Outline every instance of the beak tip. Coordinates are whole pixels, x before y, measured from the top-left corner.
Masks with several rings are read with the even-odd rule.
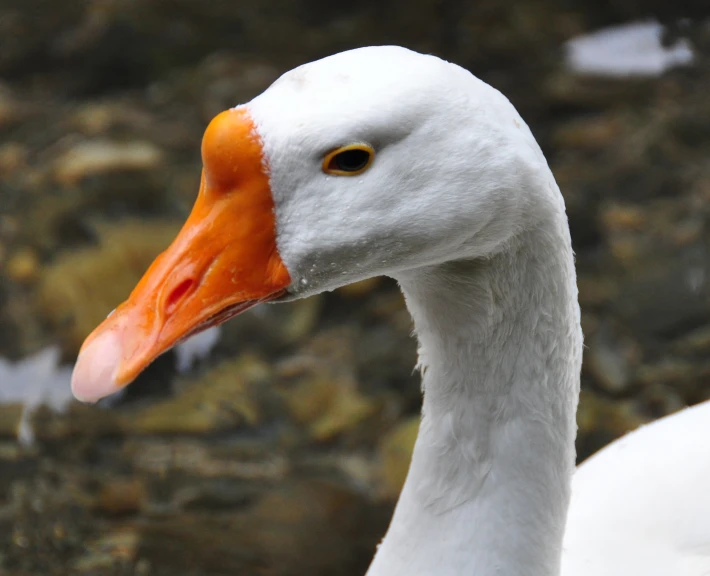
[[[122,348],[118,337],[114,331],[108,331],[96,336],[81,350],[73,371],[71,383],[72,392],[77,400],[87,403],[94,403],[101,399],[114,393],[121,387],[116,381],[115,376],[122,357]]]

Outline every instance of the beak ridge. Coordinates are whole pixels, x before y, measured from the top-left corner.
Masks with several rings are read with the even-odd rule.
[[[271,300],[283,294],[290,283],[290,276],[277,250],[274,205],[260,138],[246,108],[224,111],[212,121],[206,130],[202,146],[204,168],[197,200],[187,221],[171,246],[156,259],[128,298],[84,341],[72,378],[72,390],[78,400],[93,402],[113,393],[130,382],[155,358],[189,336],[226,320],[261,302]]]

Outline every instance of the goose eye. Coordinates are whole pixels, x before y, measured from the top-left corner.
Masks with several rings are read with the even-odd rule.
[[[323,163],[323,171],[328,174],[350,176],[359,174],[365,171],[370,165],[374,158],[374,149],[368,145],[362,144],[353,144],[336,149],[325,156]]]

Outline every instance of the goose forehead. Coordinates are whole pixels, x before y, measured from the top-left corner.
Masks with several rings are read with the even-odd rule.
[[[385,127],[391,129],[400,124],[420,121],[430,115],[434,109],[431,104],[446,94],[447,89],[460,78],[460,69],[435,57],[418,54],[402,48],[390,47],[376,47],[349,51],[301,66],[286,73],[263,93],[250,102],[248,106],[264,138],[273,132],[282,134],[288,131],[311,135],[325,129],[330,136],[336,130],[355,135]]]
[[[343,95],[352,94],[354,89],[356,94],[370,90],[391,87],[420,83],[438,69],[453,67],[437,57],[420,54],[398,47],[369,47],[347,51],[305,64],[285,73],[274,83],[273,88],[288,88],[293,92],[302,94],[327,88],[340,89]]]

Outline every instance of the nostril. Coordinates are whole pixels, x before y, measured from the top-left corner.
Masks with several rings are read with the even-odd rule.
[[[186,279],[178,284],[169,295],[165,303],[165,313],[168,315],[172,313],[187,293],[191,291],[195,281],[191,279]]]

